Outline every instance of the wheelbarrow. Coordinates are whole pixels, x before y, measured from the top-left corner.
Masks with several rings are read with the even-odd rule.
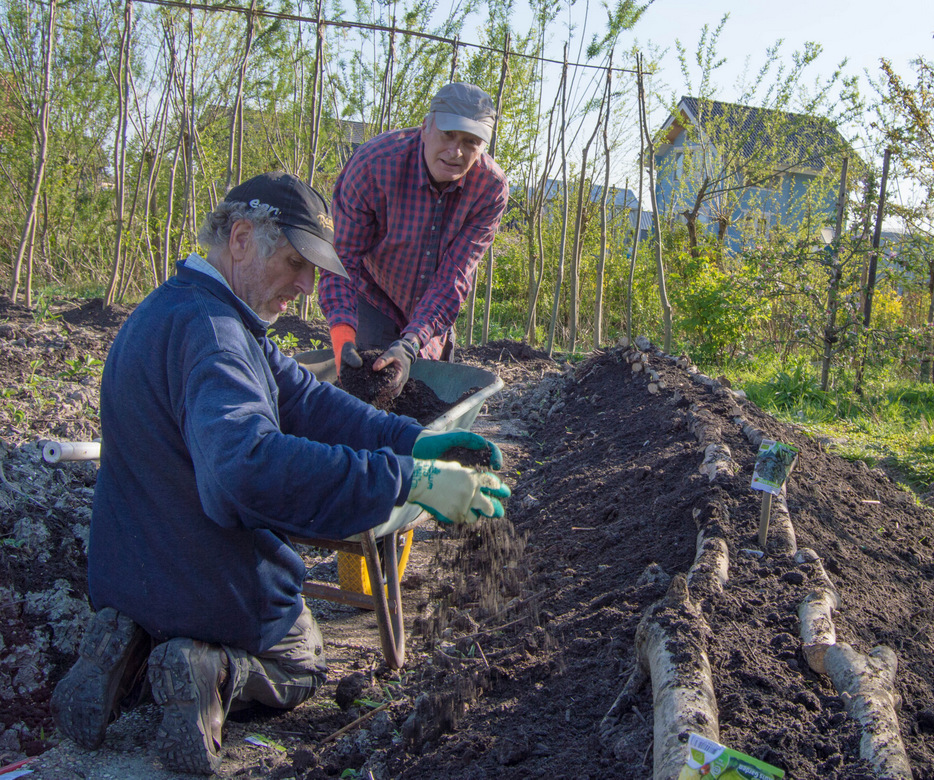
[[[392,669],[402,668],[405,658],[405,634],[400,582],[404,559],[408,554],[414,528],[427,515],[419,506],[407,503],[394,509],[386,522],[367,531],[340,541],[292,537],[295,542],[338,551],[338,555],[362,556],[369,588],[349,590],[343,587],[307,580],[302,591],[306,597],[316,598],[375,611],[382,651],[387,664]],[[448,411],[431,422],[427,428],[440,431],[471,427],[484,403],[503,387],[503,381],[492,372],[468,365],[425,360],[415,362],[411,367],[410,378],[422,380],[443,401],[454,404]],[[298,354],[295,359],[313,373],[319,381],[337,382],[337,374],[332,349],[321,349]],[[479,388],[468,396],[462,397],[473,388]]]

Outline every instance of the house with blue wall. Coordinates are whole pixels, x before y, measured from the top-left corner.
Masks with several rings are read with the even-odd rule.
[[[612,186],[608,187],[607,200],[607,219],[611,228],[627,223],[629,232],[634,231],[638,203],[636,195],[631,189]],[[550,178],[545,180],[545,188],[543,202],[543,211],[547,219],[553,219],[555,214],[560,214],[563,206],[563,181]],[[648,238],[653,233],[653,224],[652,211],[642,210],[640,222],[640,241]],[[599,208],[602,198],[603,185],[590,185],[588,198],[591,204]],[[576,194],[573,190],[569,195],[570,220],[572,220],[576,211]],[[514,184],[511,188],[511,199],[521,195],[522,190]],[[507,213],[503,224],[516,226],[517,222]]]
[[[833,123],[823,118],[684,96],[661,128],[662,140],[655,148],[656,192],[660,220],[668,224],[685,223],[693,246],[711,238],[734,250],[770,237],[777,229],[794,236],[817,234],[821,227],[834,221],[841,159],[854,154]]]

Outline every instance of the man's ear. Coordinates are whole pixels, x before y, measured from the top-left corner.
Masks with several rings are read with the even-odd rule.
[[[228,245],[233,261],[243,260],[246,256],[253,244],[253,223],[246,219],[239,219],[232,226]]]

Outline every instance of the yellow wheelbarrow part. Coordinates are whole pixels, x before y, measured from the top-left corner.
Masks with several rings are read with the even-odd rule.
[[[369,595],[373,595],[370,578],[365,559],[362,555],[341,550],[337,555],[338,579],[341,590]],[[411,529],[402,536],[398,561],[398,575],[400,579],[404,573],[408,561],[415,529]]]

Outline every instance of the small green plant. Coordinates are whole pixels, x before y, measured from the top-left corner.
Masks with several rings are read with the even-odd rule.
[[[29,363],[30,373],[24,384],[27,388],[34,389],[39,385],[42,380],[37,375],[39,370],[44,364],[44,360],[41,358],[37,358]]]
[[[21,426],[25,427],[29,419],[27,412],[18,406],[12,403],[6,403],[3,408],[4,412],[9,416],[13,424],[17,426]]]
[[[40,323],[54,320],[62,318],[60,314],[52,314],[50,310],[53,302],[40,293],[37,298],[37,303],[32,315],[35,322]]]
[[[88,376],[95,376],[99,375],[103,366],[103,361],[86,354],[83,357],[65,361],[67,368],[58,374],[57,379],[78,380]]]
[[[278,335],[275,330],[270,329],[267,334],[268,338],[283,352],[294,350],[298,345],[298,340],[296,336],[290,332],[283,335]]]

